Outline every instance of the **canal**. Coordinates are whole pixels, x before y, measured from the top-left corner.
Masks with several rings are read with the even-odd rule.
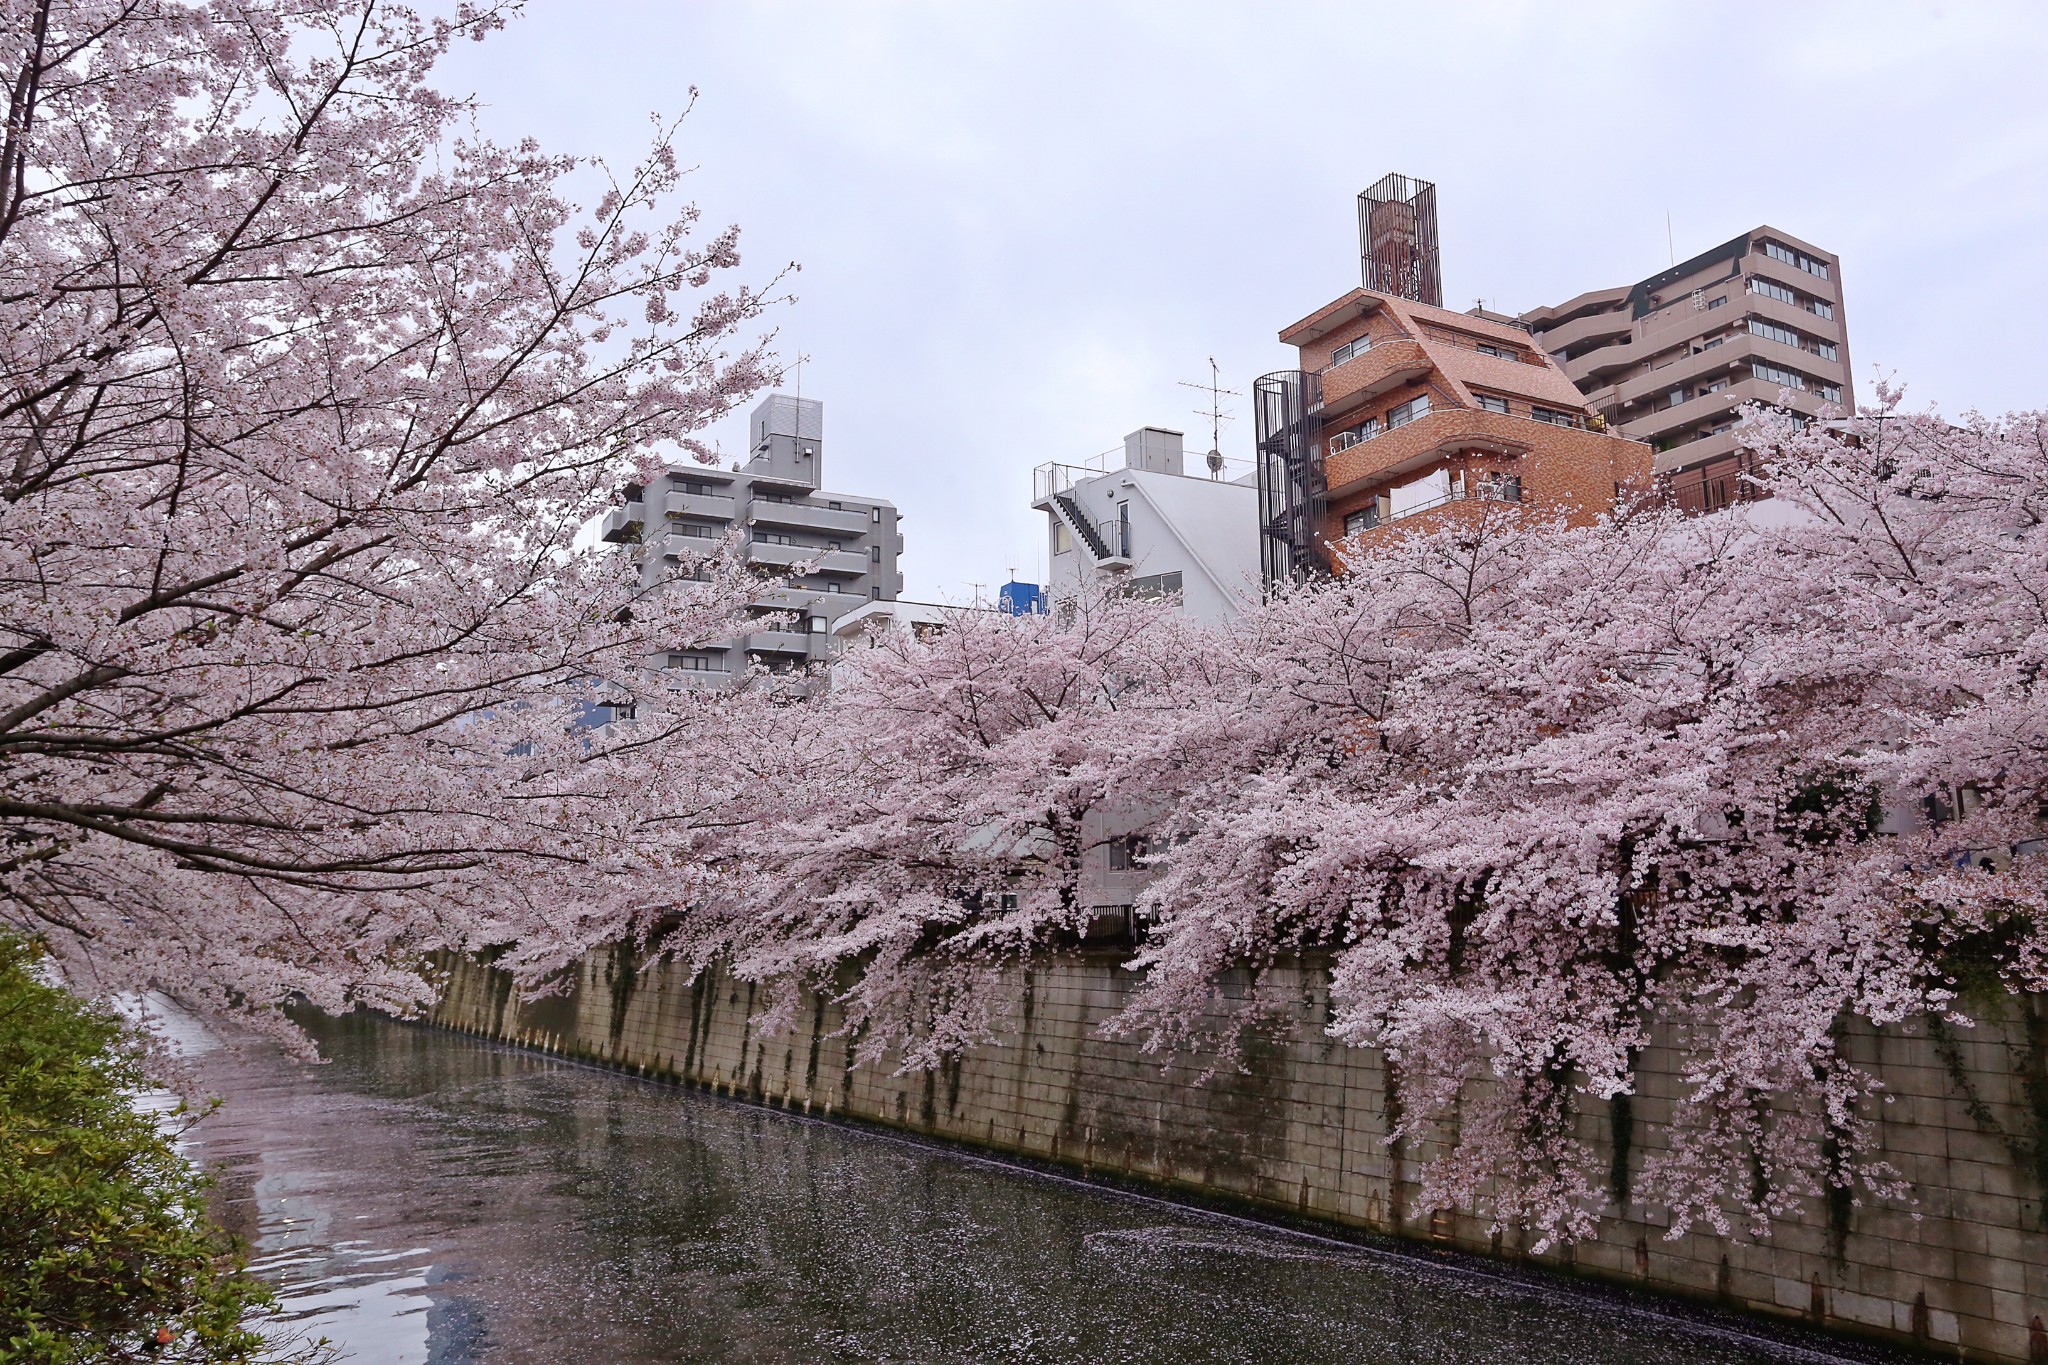
[[[1772,1328],[1698,1316],[1656,1302],[1498,1274],[1485,1265],[1320,1239],[650,1083],[445,1033],[359,1016],[311,1024],[329,1061],[306,1067],[257,1042],[228,1048],[188,1023],[176,1028],[201,1084],[225,1103],[195,1131],[192,1151],[216,1176],[220,1216],[254,1248],[256,1268],[281,1287],[291,1322],[376,1365],[545,1362],[549,1365],[636,1365],[640,1362],[1281,1362],[1285,1365],[1481,1362],[1641,1365],[1875,1359]]]

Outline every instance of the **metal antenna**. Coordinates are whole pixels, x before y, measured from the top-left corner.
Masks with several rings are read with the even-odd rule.
[[[1225,396],[1235,397],[1242,396],[1237,392],[1220,387],[1220,369],[1212,355],[1208,360],[1212,370],[1211,381],[1206,385],[1181,380],[1178,385],[1207,393],[1211,400],[1209,408],[1195,410],[1196,415],[1208,417],[1212,428],[1212,445],[1206,460],[1212,479],[1221,479],[1224,469],[1224,459],[1220,452],[1220,427],[1223,421],[1234,420],[1233,415],[1221,407],[1221,398]]]

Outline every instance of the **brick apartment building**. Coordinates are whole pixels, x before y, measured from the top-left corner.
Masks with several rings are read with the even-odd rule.
[[[1530,310],[1519,319],[1612,429],[1652,445],[1656,468],[1681,506],[1698,511],[1714,510],[1746,496],[1735,429],[1743,403],[1759,401],[1813,417],[1825,406],[1853,412],[1854,400],[1838,258],[1773,226],[1762,226],[1636,284],[1586,292],[1558,306]]]
[[[1362,277],[1368,287],[1355,289],[1280,332],[1280,342],[1297,348],[1300,368],[1263,376],[1253,385],[1262,573],[1268,584],[1341,568],[1329,549],[1335,541],[1367,548],[1397,522],[1454,515],[1488,501],[1523,506],[1582,525],[1612,507],[1624,487],[1652,485],[1649,448],[1609,432],[1559,365],[1516,319],[1453,312],[1442,308],[1434,185],[1394,174],[1360,193],[1358,211]]]
[[[1650,485],[1649,447],[1604,431],[1564,372],[1521,328],[1359,288],[1283,330],[1279,340],[1298,349],[1300,369],[1262,377],[1254,388],[1258,410],[1267,578],[1271,580],[1319,567],[1320,546],[1344,537],[1365,537],[1411,518],[1454,513],[1459,506],[1487,500],[1515,504],[1584,525],[1612,507],[1623,487]]]

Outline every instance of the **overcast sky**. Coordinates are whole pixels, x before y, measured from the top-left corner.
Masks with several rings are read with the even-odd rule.
[[[1390,170],[1437,183],[1447,306],[1520,310],[1639,278],[1766,222],[1839,254],[1858,399],[1885,373],[1946,414],[2048,406],[2048,99],[2048,5],[1743,3],[1259,4],[769,4],[532,0],[526,17],[446,64],[442,86],[483,100],[490,132],[629,163],[646,143],[648,113],[679,111],[692,84],[702,93],[681,140],[707,220],[741,223],[749,273],[800,260],[795,302],[774,317],[784,355],[806,355],[802,391],[826,402],[825,481],[831,489],[890,497],[905,513],[907,596],[957,598],[1042,569],[1044,518],[1028,507],[1033,466],[1107,451],[1139,425],[1173,426],[1206,451],[1204,399],[1177,382],[1206,380],[1212,354],[1233,390],[1292,361],[1274,333],[1358,283],[1355,193]],[[1238,398],[1223,452],[1249,457],[1249,403]],[[746,445],[742,417],[714,433],[733,454]]]

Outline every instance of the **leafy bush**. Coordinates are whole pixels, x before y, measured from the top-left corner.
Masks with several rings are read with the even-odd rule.
[[[38,951],[19,939],[0,936],[0,1362],[42,1365],[99,1365],[103,1362],[245,1362],[274,1358],[248,1324],[272,1298],[206,1214],[203,1177],[176,1149],[171,1133],[132,1103],[147,1084],[141,1043],[119,1017],[44,981],[36,970]]]

